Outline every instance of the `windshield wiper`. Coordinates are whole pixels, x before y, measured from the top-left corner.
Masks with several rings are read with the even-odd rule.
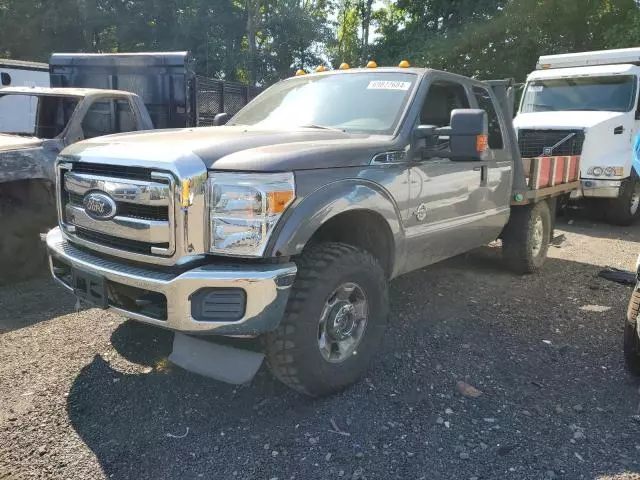
[[[325,126],[313,124],[309,124],[305,125],[301,125],[298,127],[305,128],[309,128],[327,130],[333,131],[344,132],[344,131],[345,130],[336,128]]]

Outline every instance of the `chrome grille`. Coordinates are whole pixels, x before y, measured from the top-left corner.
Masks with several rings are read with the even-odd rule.
[[[172,256],[175,252],[175,228],[173,204],[174,182],[171,174],[159,172],[137,167],[78,163],[71,165],[71,170],[61,170],[59,195],[61,224],[68,235],[89,244],[93,248],[109,253],[121,251],[146,256]],[[115,216],[105,219],[97,218],[85,210],[84,197],[92,192],[106,193],[116,204]]]
[[[581,155],[585,136],[583,130],[546,130],[520,129],[518,132],[518,142],[521,155],[524,158],[533,158],[545,155],[567,156],[570,155]],[[544,149],[553,147],[557,144],[557,147],[552,149],[551,153],[546,154]]]
[[[140,205],[123,202],[116,202],[118,215],[141,219],[154,220],[169,221],[169,216],[168,207],[158,206]],[[83,207],[83,196],[75,193],[67,193],[69,204],[79,207]]]

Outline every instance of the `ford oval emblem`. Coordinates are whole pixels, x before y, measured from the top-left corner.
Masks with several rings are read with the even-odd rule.
[[[116,202],[108,195],[104,193],[93,191],[95,192],[90,192],[84,196],[83,201],[84,209],[88,216],[97,220],[111,220],[116,214]]]

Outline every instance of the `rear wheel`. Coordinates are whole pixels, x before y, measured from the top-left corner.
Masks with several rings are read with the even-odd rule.
[[[263,341],[268,367],[277,378],[291,388],[311,396],[324,396],[342,390],[355,382],[364,374],[372,358],[377,352],[387,323],[388,311],[388,299],[387,282],[383,269],[372,255],[349,245],[338,243],[327,243],[311,247],[301,255],[298,261],[298,272],[284,317],[278,329],[264,336]]]
[[[640,292],[636,286],[631,297],[628,308],[624,331],[624,354],[626,366],[629,372],[636,376],[640,376],[640,333],[638,330],[638,315],[640,312]]]
[[[609,222],[616,225],[627,226],[635,222],[640,214],[640,181],[636,175],[632,175],[624,185],[621,193],[619,197],[614,199],[610,199],[607,203],[606,210],[606,217]]]
[[[509,268],[518,273],[532,273],[538,271],[543,265],[547,255],[552,232],[552,216],[547,201],[542,201],[535,204],[513,207],[509,221],[502,234],[502,242],[503,254]]]

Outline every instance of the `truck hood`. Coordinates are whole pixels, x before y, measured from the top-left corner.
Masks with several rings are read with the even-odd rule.
[[[34,137],[27,137],[18,135],[4,134],[0,134],[0,151],[16,150],[17,149],[37,147],[41,145],[42,141],[41,139]]]
[[[369,164],[373,155],[388,148],[392,141],[392,137],[345,133],[341,131],[307,128],[269,130],[243,126],[223,126],[138,132],[101,137],[77,143],[64,150],[62,155],[69,155],[95,162],[112,158],[131,158],[131,165],[136,165],[134,160],[168,162],[190,155],[198,156],[208,169],[254,171],[280,171],[355,166]]]
[[[572,129],[589,128],[616,118],[624,119],[629,113],[615,112],[591,111],[553,111],[551,112],[541,112],[518,114],[514,120],[514,127],[521,129],[534,129],[555,128]]]

